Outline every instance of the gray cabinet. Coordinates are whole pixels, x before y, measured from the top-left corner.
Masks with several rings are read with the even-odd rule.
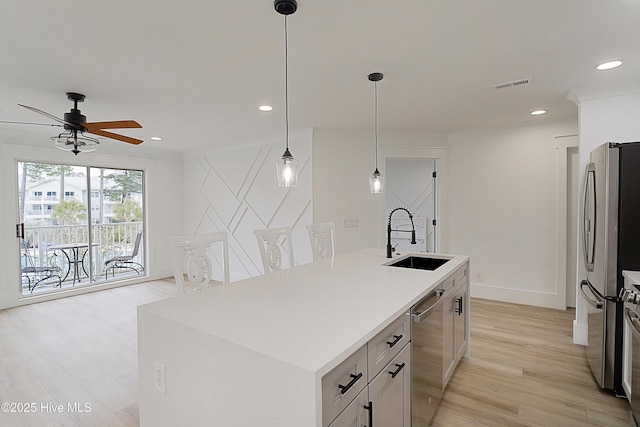
[[[365,388],[346,408],[330,425],[329,427],[370,427],[370,417],[369,408],[370,410],[369,392],[368,388]]]
[[[469,307],[470,307],[468,295],[468,264],[464,264],[454,273],[453,282],[453,289],[450,297],[445,303],[443,325],[444,332],[443,339],[443,388],[446,386],[458,363],[466,351],[469,337],[468,324]]]
[[[390,363],[386,365],[368,385],[328,427],[369,427],[373,425],[388,427],[411,427],[411,382],[410,343],[404,347]]]
[[[370,381],[390,362],[411,339],[410,324],[410,315],[403,315],[397,319],[379,333],[367,343],[368,359],[368,377]]]
[[[372,405],[372,413],[375,426],[402,427],[409,427],[411,424],[411,380],[410,345],[406,345],[403,349],[393,361],[387,365],[369,385],[369,398]]]
[[[366,386],[368,381],[367,376],[367,346],[366,344],[355,352],[322,378],[322,400],[323,426],[328,426],[331,421],[347,407],[350,403]]]
[[[322,398],[323,426],[336,427],[369,427],[372,423],[377,426],[398,427],[411,427],[411,384],[410,317],[405,313],[381,331],[365,345],[322,378]]]

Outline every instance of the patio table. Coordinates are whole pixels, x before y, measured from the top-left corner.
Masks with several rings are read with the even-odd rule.
[[[54,251],[59,250],[64,254],[68,262],[69,267],[61,281],[64,282],[73,269],[73,284],[81,281],[80,272],[80,267],[87,277],[88,275],[85,264],[85,259],[90,245],[86,242],[74,242],[76,243],[59,244],[51,245],[47,248]],[[91,247],[99,246],[99,243],[92,243]]]

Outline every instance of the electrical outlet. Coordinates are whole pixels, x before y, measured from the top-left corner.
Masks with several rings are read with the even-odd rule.
[[[166,378],[165,365],[161,363],[156,361],[154,368],[154,383],[155,389],[164,395],[166,395]]]
[[[352,228],[357,227],[359,226],[359,222],[358,218],[350,218],[348,219],[344,219],[344,227],[347,228]]]
[[[483,282],[483,272],[476,272],[475,275],[475,281],[478,282]]]

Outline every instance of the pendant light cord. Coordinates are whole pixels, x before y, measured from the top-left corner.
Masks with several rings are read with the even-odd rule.
[[[289,139],[289,123],[288,100],[288,42],[287,19],[287,15],[284,15],[284,21],[285,43],[285,133],[286,151],[290,150],[289,149],[288,145]]]
[[[376,172],[378,169],[378,99],[377,82],[378,81],[374,82],[374,90],[375,94],[374,98],[375,120],[374,118],[375,126],[375,158]]]

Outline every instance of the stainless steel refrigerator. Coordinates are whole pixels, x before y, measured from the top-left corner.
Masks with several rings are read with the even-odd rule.
[[[583,227],[582,239],[585,265],[587,272],[586,280],[581,281],[580,290],[588,304],[588,343],[586,353],[591,370],[600,387],[622,394],[623,390],[621,383],[622,361],[623,304],[617,297],[623,286],[622,270],[640,270],[640,142],[628,143],[606,143],[591,152],[585,180]]]

